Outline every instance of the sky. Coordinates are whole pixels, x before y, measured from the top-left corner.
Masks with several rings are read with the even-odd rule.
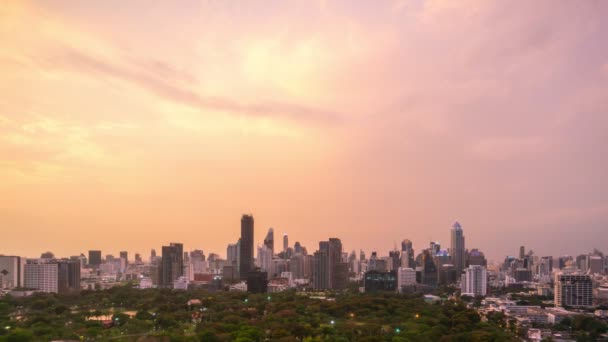
[[[150,250],[173,241],[225,256],[227,244],[239,239],[241,214],[254,214],[256,245],[261,243],[269,227],[314,251],[320,240],[339,236],[346,250],[376,250],[383,256],[408,237],[418,252],[434,240],[448,248],[450,227],[457,219],[463,226],[467,248],[479,248],[495,261],[517,253],[521,244],[541,255],[581,254],[596,248],[608,253],[608,14],[608,2],[551,0],[525,1],[390,1],[215,1],[88,1],[66,0],[30,1],[5,0],[0,8],[0,253],[36,257],[47,249],[61,257],[96,249],[115,256],[121,249],[148,256]]]

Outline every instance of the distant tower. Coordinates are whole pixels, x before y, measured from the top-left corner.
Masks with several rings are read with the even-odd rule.
[[[285,233],[283,237],[283,252],[285,252],[286,253],[289,246],[288,241],[288,234]]]
[[[459,222],[455,222],[452,227],[451,232],[451,245],[450,254],[453,259],[453,263],[455,267],[458,277],[462,274],[465,264],[465,239],[462,228]]]
[[[413,247],[412,241],[408,239],[404,239],[401,244],[401,265],[402,267],[411,268],[415,268],[414,252]]]
[[[525,247],[523,246],[520,247],[519,255],[519,259],[524,259],[525,257]]]
[[[267,248],[271,250],[274,256],[274,231],[272,227],[269,229],[265,239],[264,240],[264,244]]]
[[[252,215],[243,215],[241,219],[241,233],[239,257],[239,269],[240,279],[247,279],[248,273],[253,270],[254,250],[254,219]]]

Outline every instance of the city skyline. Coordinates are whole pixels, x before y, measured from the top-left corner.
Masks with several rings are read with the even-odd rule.
[[[339,237],[346,251],[363,249],[383,254],[404,239],[411,239],[417,252],[431,240],[450,246],[449,226],[457,220],[464,225],[467,247],[480,248],[490,259],[499,261],[523,245],[541,255],[577,254],[608,246],[608,134],[608,44],[602,44],[608,34],[608,2],[536,1],[532,2],[400,0],[382,2],[320,1],[271,1],[260,7],[255,1],[159,3],[110,1],[96,3],[58,0],[45,2],[9,1],[0,7],[0,147],[0,253],[35,257],[47,250],[66,256],[93,250],[139,252],[144,256],[170,241],[179,241],[188,249],[201,248],[224,255],[227,244],[238,240],[238,217],[247,211],[255,214],[254,249],[261,244],[269,226],[276,228],[275,251],[282,249],[282,233],[310,248],[328,237]]]
[[[561,252],[553,254],[543,253],[541,249],[523,245],[513,249],[513,253],[509,253],[493,258],[485,251],[483,246],[471,246],[464,243],[464,227],[456,220],[449,228],[448,237],[453,238],[454,232],[458,231],[461,237],[463,247],[461,256],[463,265],[466,252],[481,251],[489,261],[497,265],[503,262],[505,258],[518,256],[522,258],[530,252],[537,256],[558,258],[564,256],[574,257],[594,250],[605,251],[601,248],[588,248],[572,254]],[[266,242],[267,234],[275,229],[271,226],[266,233],[253,229],[253,223],[254,217],[252,213],[248,213],[241,216],[240,225],[241,233],[234,239],[238,243],[226,242],[223,249],[214,250],[198,245],[189,246],[183,243],[177,243],[183,252],[190,251],[202,252],[208,254],[215,254],[224,259],[229,259],[226,250],[226,246],[241,246],[241,236],[246,228],[254,231],[252,242],[253,246],[252,255],[254,261],[259,263],[257,250],[262,247],[267,247]],[[413,249],[414,255],[418,255],[427,250],[439,245],[437,251],[447,252],[450,257],[454,259],[453,246],[454,242],[443,243],[434,238],[418,245],[406,238],[401,244],[394,243],[391,247],[380,248],[364,247],[343,247],[342,252],[349,254],[353,251],[356,255],[362,251],[368,256],[375,252],[380,257],[390,256],[391,251],[397,251],[401,252]],[[52,248],[29,255],[21,253],[0,253],[0,256],[9,256],[16,255],[26,258],[46,258],[45,254],[52,253],[56,259],[83,254],[91,260],[91,253],[95,253],[96,262],[91,264],[99,264],[108,256],[113,256],[117,253],[122,258],[124,253],[132,253],[147,261],[151,261],[149,252],[155,252],[157,248],[153,246],[143,250],[128,249],[111,250],[102,250],[86,248],[76,252],[64,254],[55,253]],[[323,239],[342,238],[330,234],[310,244],[297,240],[291,245],[286,246],[290,248],[297,243],[303,247],[310,246],[310,255],[314,252],[317,244],[323,242]],[[255,234],[256,231],[266,237],[258,241]],[[161,248],[169,248],[165,243],[161,243]],[[409,241],[410,245],[404,246],[405,241]],[[455,266],[458,270],[466,268]],[[171,247],[176,243],[170,242]],[[286,252],[282,248],[279,252]],[[289,235],[285,232],[283,237]],[[172,241],[180,241],[174,238]]]

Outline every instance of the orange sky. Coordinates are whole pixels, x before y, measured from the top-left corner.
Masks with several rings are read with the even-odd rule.
[[[95,249],[115,254],[124,249],[148,256],[151,249],[173,241],[223,255],[227,244],[238,240],[241,213],[253,213],[256,221],[256,241],[260,244],[269,226],[315,251],[321,238],[340,237],[347,249],[378,250],[382,255],[404,238],[412,239],[418,251],[435,239],[448,245],[451,222],[461,221],[469,247],[479,247],[494,259],[516,253],[521,243],[543,254],[583,253],[595,247],[606,250],[608,222],[608,44],[608,2],[537,1],[526,3],[475,1],[392,1],[355,3],[348,1],[197,1],[180,2],[120,1],[89,2],[54,0],[38,2],[8,0],[0,8],[0,253],[36,256],[49,249],[61,257]]]

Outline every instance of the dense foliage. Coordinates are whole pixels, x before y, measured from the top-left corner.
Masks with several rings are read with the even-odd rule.
[[[429,304],[419,295],[339,293],[324,299],[292,292],[264,295],[230,292],[176,291],[161,289],[141,290],[125,286],[102,291],[83,291],[77,295],[62,296],[41,294],[21,299],[6,297],[0,300],[0,341],[31,341],[61,339],[83,340],[152,341],[305,341],[512,341],[513,336],[499,319],[482,322],[479,315],[460,301],[446,301]],[[113,322],[105,322],[89,319],[106,314]],[[190,299],[199,299],[201,303],[187,304]]]

